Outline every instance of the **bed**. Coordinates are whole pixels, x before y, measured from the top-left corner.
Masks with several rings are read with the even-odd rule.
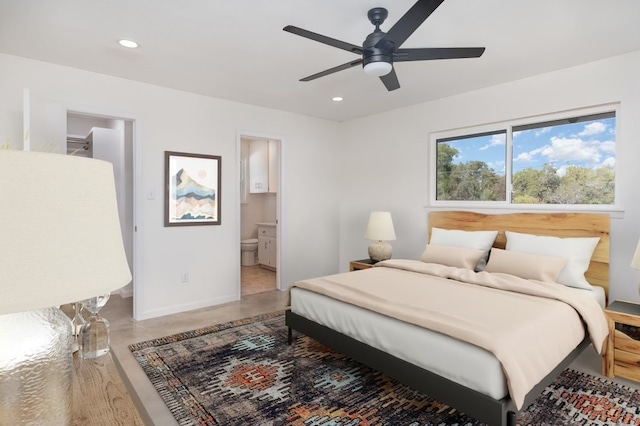
[[[605,215],[581,214],[546,214],[528,213],[489,215],[467,212],[431,212],[429,216],[429,244],[423,255],[424,261],[393,259],[371,269],[305,280],[295,283],[290,290],[291,306],[286,315],[290,344],[296,330],[477,419],[491,425],[515,425],[517,412],[526,407],[589,345],[599,346],[596,350],[604,350],[604,343],[608,330],[601,308],[607,304],[609,267],[609,217]],[[444,272],[442,277],[436,277],[458,292],[480,292],[478,299],[490,305],[487,293],[496,294],[497,303],[509,303],[504,297],[534,300],[526,302],[538,307],[540,297],[514,295],[496,288],[512,281],[509,274],[490,272],[480,272],[428,262],[431,258],[424,258],[434,239],[436,230],[439,235],[447,231],[479,233],[486,231],[495,232],[491,247],[496,259],[516,249],[517,236],[527,248],[532,245],[526,238],[531,235],[568,240],[595,240],[583,277],[588,282],[582,289],[545,283],[540,291],[558,291],[563,302],[545,301],[541,312],[531,314],[547,321],[545,326],[536,327],[544,338],[538,344],[541,351],[551,348],[558,359],[543,367],[544,377],[533,376],[517,386],[512,383],[519,367],[507,352],[522,350],[518,335],[530,335],[516,329],[511,350],[502,343],[502,353],[475,340],[448,330],[449,325],[434,324],[434,318],[445,316],[449,311],[437,313],[423,321],[413,319],[410,308],[399,314],[387,312],[386,298],[394,299],[394,294],[384,292],[384,287],[405,288],[420,292],[419,300],[431,300],[440,307],[437,297],[443,297],[442,301],[453,300],[445,309],[455,310],[460,299],[428,293],[430,287],[422,284],[421,268]],[[359,301],[361,288],[371,293],[378,286],[381,292],[370,306]],[[567,320],[566,327],[553,327],[556,312],[570,312],[576,319]],[[354,282],[354,288],[346,287],[346,295],[331,293],[333,282]],[[566,343],[555,345],[555,334],[546,328],[566,329],[561,337]],[[530,292],[528,282],[514,276],[514,286]],[[587,321],[577,310],[586,309],[593,318]],[[566,308],[565,303],[582,304],[577,308]],[[468,283],[482,278],[482,282],[470,287]],[[570,265],[563,263],[558,269],[568,270]],[[539,258],[526,258],[552,262],[544,256]],[[489,263],[494,264],[494,258],[489,256]],[[508,248],[507,235],[512,239]],[[517,263],[507,262],[507,268]]]

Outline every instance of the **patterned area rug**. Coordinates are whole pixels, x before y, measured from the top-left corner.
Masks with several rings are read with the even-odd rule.
[[[416,392],[392,379],[339,354],[303,335],[295,333],[294,345],[287,346],[287,333],[283,313],[280,312],[218,325],[136,344],[129,347],[141,366],[180,425],[216,425],[241,426],[275,425],[310,426],[371,426],[482,425],[473,419],[437,401]],[[540,396],[534,403],[518,415],[518,425],[640,425],[640,396],[636,390],[567,368]]]

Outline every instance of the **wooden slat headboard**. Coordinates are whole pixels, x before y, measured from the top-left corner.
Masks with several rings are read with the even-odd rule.
[[[590,266],[584,276],[590,284],[603,287],[608,301],[609,285],[610,218],[608,215],[573,213],[521,213],[489,215],[463,211],[438,211],[429,213],[429,239],[431,234],[431,227],[472,231],[489,230],[499,230],[494,247],[505,249],[506,239],[505,231],[509,231],[539,235],[562,237],[601,237],[592,256]]]

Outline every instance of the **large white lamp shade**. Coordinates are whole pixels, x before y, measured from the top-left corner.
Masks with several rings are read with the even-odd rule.
[[[0,314],[19,312],[71,303],[113,291],[122,287],[132,281],[122,241],[112,165],[105,161],[55,154],[6,150],[0,152],[0,197],[2,204],[0,212],[0,286],[2,293],[0,300]]]
[[[72,340],[71,321],[58,309],[59,305],[76,302],[114,291],[132,280],[121,237],[112,164],[102,161],[56,154],[6,150],[0,150],[0,269],[0,374],[0,413],[14,425],[33,424],[71,424]]]

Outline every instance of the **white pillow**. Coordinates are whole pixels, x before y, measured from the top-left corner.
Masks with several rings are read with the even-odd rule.
[[[508,251],[496,248],[492,248],[488,262],[484,271],[489,272],[499,272],[514,275],[522,278],[548,282],[556,282],[558,276],[568,263],[568,259],[564,258],[531,254],[514,251]]]
[[[557,282],[571,287],[586,289],[591,289],[591,285],[585,279],[584,274],[588,268],[594,250],[600,239],[599,237],[576,238],[564,238],[548,236],[542,236],[506,231],[507,242],[506,249],[525,253],[559,257],[570,259],[568,263],[557,278]]]
[[[480,249],[468,249],[470,248],[434,244],[428,244],[421,257],[421,261],[427,263],[435,263],[455,267],[473,270],[479,260],[485,253],[485,251]]]
[[[476,231],[450,230],[433,227],[431,233],[429,244],[447,245],[482,250],[486,251],[480,259],[475,268],[476,271],[480,271],[485,268],[489,252],[497,236],[498,231]]]

